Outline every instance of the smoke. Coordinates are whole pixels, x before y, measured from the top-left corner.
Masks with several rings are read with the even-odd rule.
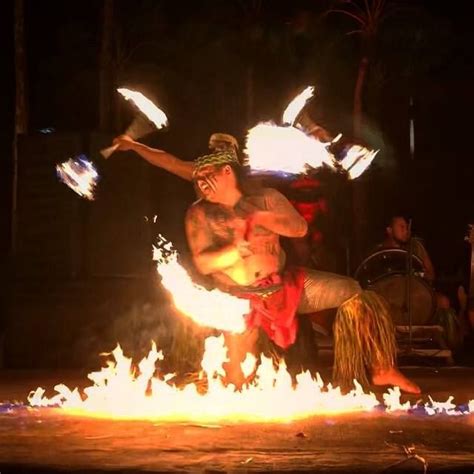
[[[204,348],[204,339],[208,336],[214,334],[213,330],[201,327],[194,323],[190,319],[176,311],[168,301],[161,299],[161,301],[137,301],[133,303],[126,309],[112,313],[113,305],[106,304],[101,308],[97,308],[102,316],[80,330],[73,348],[75,366],[95,370],[103,364],[103,360],[98,354],[111,352],[119,342],[126,355],[132,358],[134,362],[138,362],[148,354],[154,340],[159,350],[163,350],[165,359],[161,365],[167,373],[176,373],[181,376],[199,371]]]

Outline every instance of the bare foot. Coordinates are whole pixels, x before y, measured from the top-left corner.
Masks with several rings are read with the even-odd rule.
[[[387,370],[373,371],[372,382],[375,385],[386,385],[399,386],[401,390],[408,393],[417,394],[421,393],[420,387],[415,383],[411,381],[401,373],[397,368],[391,368]]]

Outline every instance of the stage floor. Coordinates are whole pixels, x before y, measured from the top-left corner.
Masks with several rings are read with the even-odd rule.
[[[428,465],[428,472],[474,472],[474,415],[451,417],[408,414],[392,415],[378,412],[339,416],[323,416],[285,424],[196,425],[192,424],[161,424],[154,422],[101,420],[60,416],[47,409],[29,411],[23,408],[14,408],[9,412],[3,403],[0,414],[0,473],[19,472],[133,472],[206,471],[212,472],[235,471],[293,471],[344,472],[423,472],[423,461],[406,455],[406,449],[424,459]],[[445,401],[450,394],[455,396],[455,403],[462,404],[474,398],[474,368],[409,368],[404,370],[422,386],[425,400],[429,394],[437,401]],[[39,385],[50,389],[60,381],[72,386],[88,384],[85,375],[74,372],[37,372],[3,371],[0,375],[0,401],[25,401],[29,391]]]

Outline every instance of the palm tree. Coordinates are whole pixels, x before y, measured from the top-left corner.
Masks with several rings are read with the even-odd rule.
[[[353,114],[353,133],[355,137],[361,138],[363,115],[363,99],[369,68],[373,60],[376,39],[381,27],[384,22],[394,11],[395,4],[389,0],[365,0],[361,1],[353,0],[341,0],[338,7],[329,10],[330,13],[339,13],[346,16],[355,22],[357,27],[346,34],[349,35],[359,35],[361,39],[361,53],[354,91]]]
[[[257,60],[256,54],[261,46],[260,43],[263,33],[263,27],[261,22],[261,18],[263,5],[263,0],[250,0],[252,1],[239,0],[238,5],[240,8],[240,13],[241,17],[243,46],[247,62],[245,70],[245,94],[246,100],[245,107],[247,124],[251,123],[253,119],[255,96],[255,68]]]
[[[336,13],[346,16],[355,23],[356,27],[345,34],[350,35],[358,35],[361,41],[360,46],[361,52],[354,89],[353,102],[353,136],[357,139],[362,139],[364,112],[364,96],[370,67],[374,61],[376,43],[382,26],[387,19],[394,14],[398,6],[395,0],[338,0],[333,8],[329,9],[327,13]],[[365,233],[369,222],[367,197],[363,179],[353,183],[352,188],[353,216],[356,259],[360,258],[364,249]]]
[[[15,126],[13,140],[13,165],[12,188],[11,217],[11,243],[10,249],[13,256],[15,254],[16,244],[17,197],[18,177],[18,135],[27,133],[28,125],[28,119],[26,75],[26,63],[24,22],[24,0],[15,0],[14,22],[15,26],[14,32],[15,70],[16,98],[15,96]]]
[[[101,42],[99,64],[99,127],[102,131],[106,131],[110,130],[113,117],[114,92],[113,88],[114,84],[114,70],[115,63],[112,55],[114,43],[114,5],[113,0],[103,0]]]

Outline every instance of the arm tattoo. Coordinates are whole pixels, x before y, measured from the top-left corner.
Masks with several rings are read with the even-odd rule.
[[[272,189],[268,189],[266,195],[266,202],[267,210],[273,213],[275,226],[279,228],[285,228],[288,234],[298,233],[303,231],[308,227],[303,217],[299,214],[286,197],[276,190]]]
[[[205,251],[214,251],[235,241],[235,230],[232,224],[235,215],[232,211],[215,204],[202,201],[196,204],[188,210],[186,217],[186,229],[189,247],[194,255],[198,254]]]

